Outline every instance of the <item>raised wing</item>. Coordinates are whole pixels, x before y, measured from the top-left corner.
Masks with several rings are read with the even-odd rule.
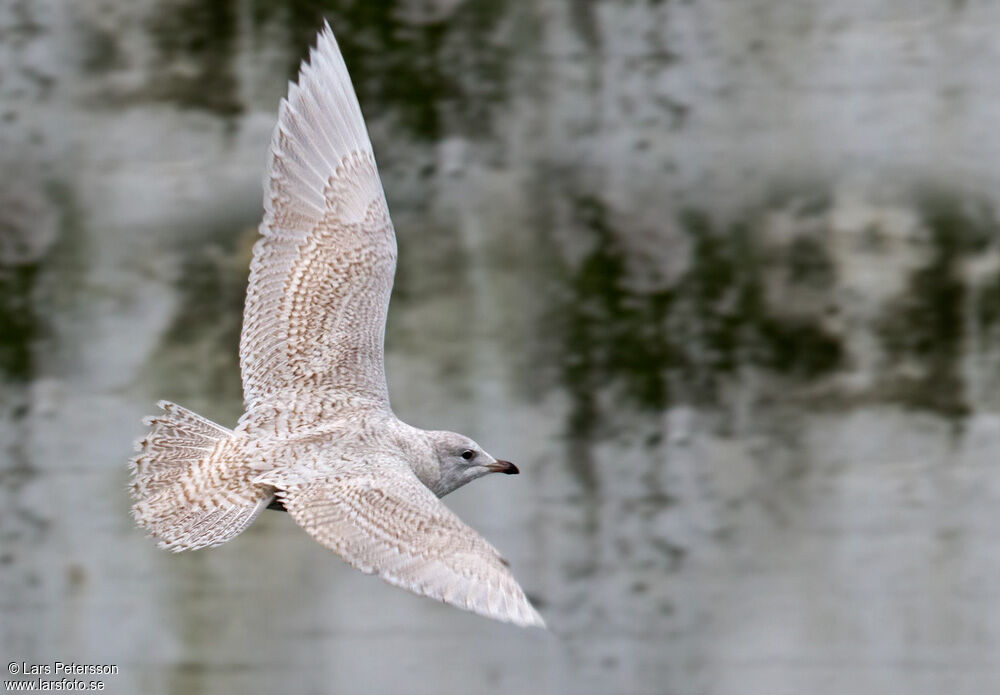
[[[313,538],[333,550],[352,566],[364,572],[376,574],[389,583],[485,616],[523,626],[545,627],[543,619],[530,604],[499,553],[481,536],[465,524],[422,484],[403,462],[393,462],[386,466],[336,474],[319,481],[277,492],[289,513]]]
[[[383,363],[384,328],[396,261],[395,237],[363,118],[344,61],[328,24],[300,72],[298,84],[290,83],[288,98],[282,100],[269,152],[260,239],[254,247],[239,351],[247,413],[273,402],[300,403],[299,413],[334,407],[346,401],[387,408],[388,400]]]

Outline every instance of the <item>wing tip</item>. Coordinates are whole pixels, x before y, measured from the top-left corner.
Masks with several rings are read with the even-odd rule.
[[[523,605],[524,611],[524,615],[518,616],[516,620],[510,621],[521,627],[535,627],[544,630],[548,629],[546,622],[539,612],[526,600]]]
[[[531,621],[530,626],[539,628],[544,630],[548,630],[548,626],[545,620],[538,611],[532,608],[532,616],[533,620]]]
[[[354,151],[371,152],[372,148],[363,116],[350,75],[329,21],[325,20],[316,37],[316,42],[300,65],[297,80],[288,82],[287,97],[280,101],[277,123],[273,132],[270,150],[273,154],[279,151],[278,142],[282,137],[289,141],[294,154],[325,182],[328,168],[331,172]],[[293,136],[285,127],[290,120],[299,120]],[[265,189],[270,178],[270,162],[265,179]]]
[[[489,602],[483,603],[477,600],[474,594],[466,595],[464,604],[453,601],[446,601],[456,606],[485,617],[512,624],[519,627],[529,628],[534,627],[546,630],[547,625],[544,619],[518,587],[512,592],[506,592],[508,599],[504,601],[503,607],[491,605]]]
[[[315,50],[323,51],[325,47],[327,51],[337,55],[340,52],[338,43],[328,19],[324,17],[322,26],[318,34]]]

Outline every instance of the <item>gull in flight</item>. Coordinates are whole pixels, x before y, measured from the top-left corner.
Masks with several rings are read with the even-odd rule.
[[[545,626],[497,550],[441,503],[439,498],[488,473],[518,474],[515,464],[494,458],[468,437],[451,432],[421,430],[399,421],[390,408],[383,361],[384,330],[397,256],[394,231],[362,114],[337,42],[327,23],[281,106],[269,150],[260,238],[254,248],[239,347],[245,411],[232,431],[170,402],[159,402],[162,413],[145,420],[150,429],[131,462],[133,517],[165,548],[178,551],[217,546],[239,535],[265,508],[284,509],[306,532],[354,567],[403,588],[488,617],[524,626]]]

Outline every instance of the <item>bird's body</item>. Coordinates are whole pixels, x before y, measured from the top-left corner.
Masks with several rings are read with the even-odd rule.
[[[284,508],[311,535],[355,567],[404,588],[492,617],[522,625],[543,625],[497,551],[439,502],[438,498],[489,472],[517,473],[514,464],[494,459],[468,437],[449,432],[420,430],[400,421],[390,408],[383,363],[384,328],[396,262],[395,235],[360,109],[334,37],[327,26],[280,109],[268,160],[261,238],[254,248],[239,352],[246,410],[233,431],[172,403],[160,402],[164,413],[149,419],[150,428],[133,463],[133,515],[166,549],[183,550],[214,546],[236,537],[267,507]]]

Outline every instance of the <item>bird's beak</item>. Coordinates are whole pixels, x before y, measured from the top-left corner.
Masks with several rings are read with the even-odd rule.
[[[519,470],[516,465],[508,461],[502,460],[497,460],[496,462],[485,466],[490,472],[499,472],[510,475],[519,473]]]

